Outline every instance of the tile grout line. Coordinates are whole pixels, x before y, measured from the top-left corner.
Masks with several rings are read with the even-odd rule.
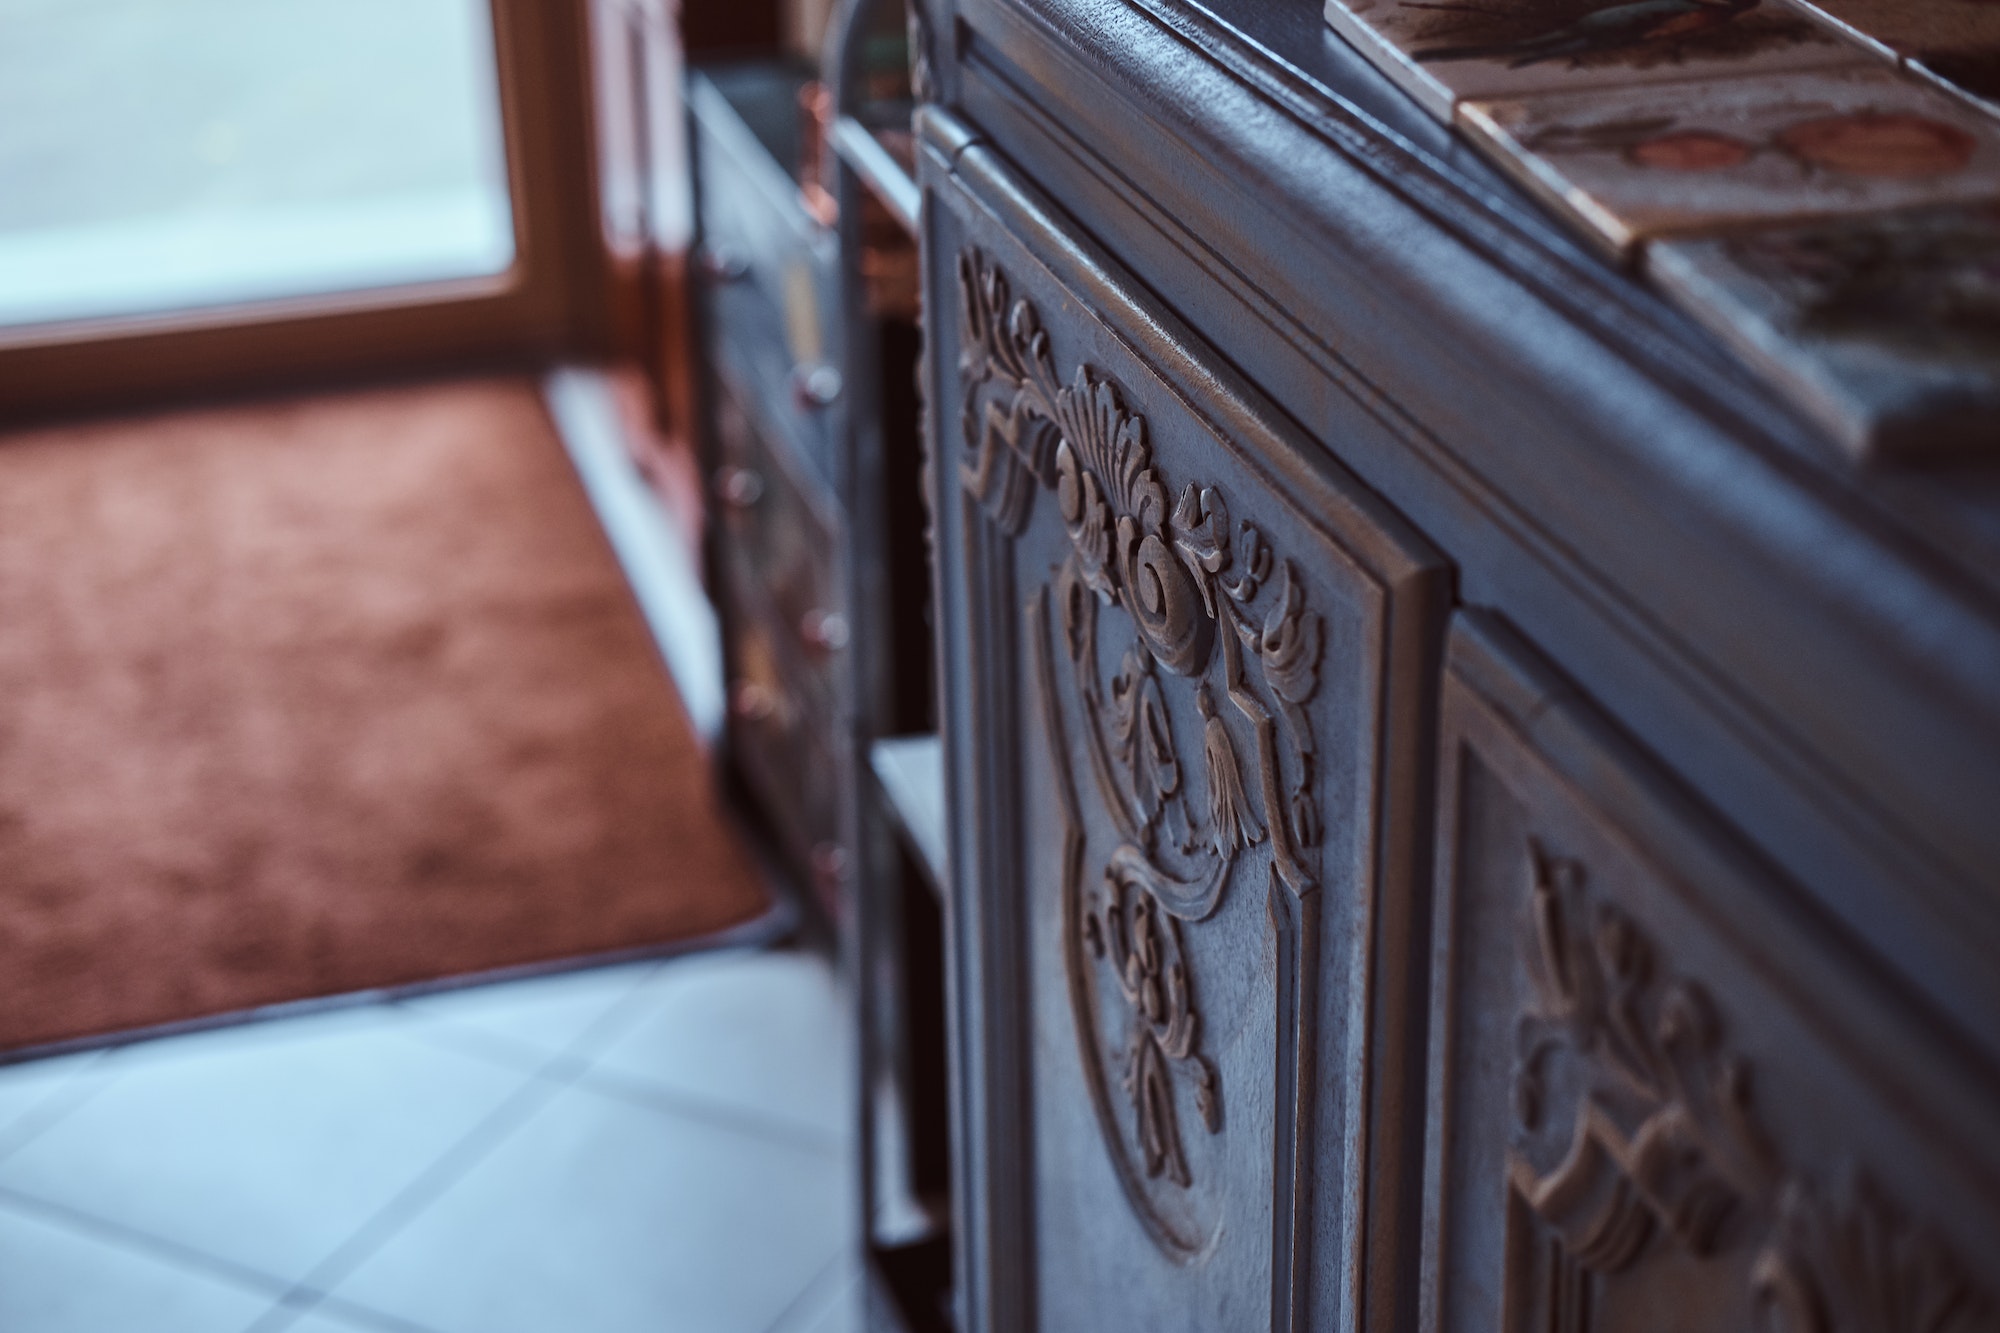
[[[813,1325],[801,1333],[813,1333],[820,1328],[828,1313],[843,1299],[855,1293],[859,1293],[858,1299],[862,1302],[861,1325],[853,1327],[866,1328],[869,1298],[866,1288],[868,1280],[865,1259],[845,1280],[837,1289]]]
[[[331,1289],[421,1211],[471,1170],[562,1087],[530,1073],[515,1091],[355,1230],[353,1234],[281,1296],[276,1306],[252,1325],[248,1333],[275,1333],[323,1303],[332,1293]],[[269,1319],[281,1310],[290,1316],[277,1324]]]
[[[289,1296],[282,1298],[259,1317],[254,1327],[263,1328],[277,1312],[284,1311],[288,1316],[284,1323],[268,1327],[283,1328],[310,1314],[326,1314],[346,1324],[356,1324],[392,1333],[439,1333],[436,1329],[327,1293],[314,1293],[317,1298],[309,1302],[301,1301]]]
[[[575,1066],[565,1083],[601,1095],[739,1134],[775,1141],[797,1150],[838,1153],[846,1146],[838,1133],[798,1120],[662,1084],[637,1075],[599,1066],[594,1056],[578,1052],[585,1041],[602,1038],[604,1034],[588,1031],[556,1054],[461,1021],[413,1016],[424,1028],[408,1032],[413,1038],[514,1071],[548,1075],[554,1066],[567,1060]],[[650,976],[640,981],[604,1017],[609,1018],[655,979]]]
[[[838,1268],[844,1253],[844,1247],[836,1247],[834,1254],[815,1272],[765,1329],[765,1333],[781,1333],[789,1321],[806,1307],[806,1302]],[[839,1285],[828,1295],[827,1304],[845,1290],[845,1285]],[[821,1304],[821,1310],[825,1310],[825,1304]]]
[[[7,1186],[0,1186],[0,1206],[116,1250],[147,1257],[174,1268],[198,1273],[260,1295],[271,1295],[280,1306],[300,1286],[291,1280],[140,1228]],[[0,1160],[24,1148],[107,1088],[113,1077],[94,1075],[124,1048],[99,1052],[15,1122],[17,1127],[31,1120],[38,1120],[32,1133],[7,1135]],[[357,1321],[395,1333],[431,1333],[435,1331],[346,1300],[321,1296],[321,1300],[351,1322]],[[52,1116],[44,1109],[65,1098],[68,1103]]]
[[[546,1059],[539,1069],[525,1071],[523,1085],[389,1201],[247,1329],[245,1333],[279,1333],[330,1300],[345,1304],[332,1290],[426,1208],[467,1175],[549,1101],[575,1083],[588,1058],[577,1055],[636,1003],[663,964],[653,969],[560,1053]]]
[[[109,1080],[91,1076],[111,1058],[110,1053],[100,1053],[85,1062],[21,1114],[0,1136],[0,1163],[4,1161],[46,1133],[100,1092]]]
[[[0,1186],[0,1207],[34,1216],[47,1224],[61,1227],[108,1245],[143,1254],[174,1266],[198,1270],[262,1294],[280,1296],[293,1284],[274,1275],[122,1223],[115,1222],[8,1187]]]
[[[590,1066],[576,1076],[575,1085],[590,1092],[762,1140],[781,1143],[801,1151],[840,1155],[845,1146],[838,1133],[651,1082],[642,1078]]]
[[[567,1051],[552,1053],[519,1040],[484,1031],[466,1023],[446,1020],[424,1020],[420,1029],[411,1031],[408,1035],[421,1042],[516,1072],[542,1075],[553,1060],[561,1059]]]

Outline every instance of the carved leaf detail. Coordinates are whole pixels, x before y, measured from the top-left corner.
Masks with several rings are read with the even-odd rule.
[[[1652,944],[1633,921],[1608,902],[1592,901],[1584,868],[1531,842],[1527,962],[1538,1004],[1521,1020],[1515,1092],[1520,1133],[1509,1165],[1514,1190],[1555,1233],[1569,1259],[1592,1273],[1616,1273],[1639,1261],[1658,1238],[1699,1257],[1719,1252],[1732,1237],[1759,1236],[1748,1296],[1766,1333],[2000,1333],[1995,1304],[1973,1286],[1941,1240],[1907,1219],[1865,1175],[1857,1175],[1840,1199],[1823,1196],[1805,1175],[1788,1174],[1753,1112],[1748,1064],[1724,1049],[1722,1020],[1705,990],[1686,978],[1660,976]],[[1554,1088],[1581,1089],[1573,1106],[1555,1100]],[[1551,1166],[1547,1145],[1560,1148]]]
[[[1315,692],[1322,645],[1322,624],[1317,614],[1304,610],[1302,592],[1295,580],[1292,565],[1287,561],[1282,569],[1280,591],[1265,623],[1261,650],[1266,675],[1281,698],[1291,704],[1304,704]]]
[[[1178,850],[1189,850],[1187,822],[1181,810],[1182,783],[1180,763],[1169,716],[1153,668],[1153,659],[1142,651],[1127,650],[1120,673],[1110,682],[1114,732],[1131,782],[1131,791],[1143,818],[1142,830],[1150,840],[1164,815],[1169,836]]]
[[[1779,1203],[1779,1222],[1753,1273],[1753,1292],[1762,1321],[1770,1333],[1991,1333],[2000,1326],[1994,1306],[1972,1287],[1956,1260],[1936,1237],[1911,1223],[1866,1176],[1858,1176],[1841,1199],[1830,1199],[1800,1180],[1788,1184]]]
[[[1118,595],[1113,548],[1115,524],[1111,510],[1102,493],[1097,474],[1085,468],[1066,436],[1056,449],[1058,503],[1068,531],[1083,581],[1106,603],[1116,603]]]
[[[1176,503],[1172,519],[1176,549],[1202,589],[1205,608],[1210,616],[1218,614],[1211,590],[1211,577],[1230,567],[1231,555],[1226,501],[1220,492],[1212,488],[1198,488],[1190,482]]]
[[[1269,575],[1273,557],[1260,532],[1246,521],[1241,525],[1242,549],[1236,580],[1224,585],[1231,599],[1242,606],[1255,600]]]
[[[1530,846],[1529,970],[1541,1003],[1522,1020],[1515,1106],[1522,1130],[1511,1166],[1517,1189],[1579,1261],[1596,1271],[1616,1271],[1634,1261],[1657,1229],[1697,1255],[1709,1253],[1730,1216],[1766,1191],[1775,1174],[1774,1154],[1750,1114],[1747,1072],[1720,1048],[1720,1024],[1704,990],[1685,979],[1658,980],[1650,944],[1622,911],[1589,899],[1581,866]],[[1562,1064],[1582,1096],[1568,1117],[1568,1139],[1550,1116],[1548,1078]]]

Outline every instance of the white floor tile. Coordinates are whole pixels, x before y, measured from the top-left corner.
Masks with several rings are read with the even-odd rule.
[[[351,1311],[330,1309],[322,1307],[308,1311],[296,1317],[292,1322],[276,1326],[280,1333],[417,1333],[421,1326],[387,1318],[372,1318]]]
[[[375,1009],[269,1023],[157,1042],[122,1052],[104,1088],[0,1165],[0,1185],[131,1227],[284,1279],[300,1279],[519,1088],[529,1075],[417,1040]]]
[[[560,1094],[334,1289],[337,1295],[451,1333],[639,1333],[764,1333],[847,1241],[852,1213],[849,1164],[840,1156],[688,1121],[577,1088]]]
[[[521,980],[468,987],[405,1001],[399,1005],[418,1025],[465,1029],[515,1043],[540,1055],[553,1056],[570,1048],[662,966],[658,961],[650,961],[589,969]]]
[[[232,1333],[247,1326],[276,1301],[276,1289],[261,1292],[55,1223],[0,1208],[0,1328],[19,1333]]]
[[[23,1137],[45,1127],[51,1119],[66,1113],[100,1076],[104,1053],[96,1051],[0,1067],[0,1158],[19,1146]]]
[[[640,1017],[599,1053],[591,1067],[619,1078],[697,1097],[812,1130],[842,1143],[850,1136],[854,1112],[849,1074],[852,1056],[846,1005],[829,965],[815,956],[786,952],[711,954],[670,963],[651,980],[639,1004]]]
[[[863,1287],[858,1275],[850,1275],[849,1281],[837,1290],[811,1323],[806,1326],[805,1333],[864,1333]]]
[[[842,1255],[828,1265],[768,1333],[862,1333],[862,1292],[857,1255]]]

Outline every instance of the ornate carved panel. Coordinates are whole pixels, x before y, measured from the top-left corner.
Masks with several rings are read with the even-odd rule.
[[[1938,1204],[1926,1146],[1893,1108],[1915,1089],[1869,1082],[1829,1041],[1824,1018],[1784,995],[1764,958],[1806,946],[1766,931],[1755,937],[1765,954],[1744,954],[1683,905],[1688,893],[1740,910],[1769,885],[1718,881],[1729,863],[1692,840],[1666,847],[1664,868],[1642,862],[1612,820],[1567,785],[1484,698],[1512,698],[1519,716],[1549,725],[1530,685],[1504,679],[1506,639],[1498,652],[1472,648],[1457,655],[1485,689],[1447,678],[1445,791],[1455,793],[1444,842],[1433,1046],[1432,1222],[1440,1248],[1429,1275],[1432,1327],[1479,1328],[1492,1314],[1516,1333],[1586,1333],[1594,1329],[1753,1330],[1773,1333],[2000,1333],[1993,1281],[1921,1214]],[[1583,752],[1573,739],[1566,752],[1575,771],[1605,775],[1622,756]]]
[[[1287,562],[1248,519],[1232,527],[1224,491],[1188,479],[1174,496],[1154,457],[1145,416],[1129,409],[1117,383],[1087,363],[1060,377],[1035,304],[1012,297],[1006,275],[971,248],[959,256],[961,421],[967,452],[959,481],[1003,534],[1019,536],[1045,492],[1067,538],[1059,563],[1024,605],[1036,698],[1064,805],[1062,945],[1081,1054],[1106,1144],[1132,1206],[1158,1245],[1179,1258],[1199,1254],[1213,1235],[1181,1196],[1194,1185],[1185,1136],[1222,1131],[1224,1089],[1204,1052],[1190,940],[1241,878],[1247,853],[1267,849],[1271,891],[1292,896],[1272,909],[1281,930],[1311,918],[1306,906],[1318,887],[1314,728],[1306,708],[1318,688],[1325,628]],[[1094,859],[1085,859],[1085,797],[1116,832]],[[1176,729],[1191,711],[1198,725]]]
[[[1751,1096],[1752,1068],[1727,1048],[1722,1017],[1700,984],[1667,971],[1652,942],[1617,905],[1591,895],[1586,868],[1530,842],[1524,858],[1530,882],[1525,924],[1526,960],[1536,998],[1521,1018],[1516,1057],[1517,1140],[1510,1156],[1510,1184],[1578,1269],[1589,1274],[1619,1274],[1672,1247],[1704,1259],[1730,1249],[1750,1258],[1748,1279],[1736,1293],[1743,1325],[1784,1333],[1989,1333],[2000,1328],[1991,1296],[1973,1285],[1951,1248],[1909,1217],[1864,1170],[1850,1170],[1835,1193],[1786,1161],[1759,1121]],[[1558,1065],[1577,1065],[1562,1082],[1581,1091],[1557,1104]]]
[[[1319,1325],[1350,1299],[1361,1245],[1369,976],[1384,842],[1417,837],[1411,810],[1387,805],[1380,786],[1391,730],[1389,696],[1423,688],[1418,634],[1395,650],[1413,659],[1396,671],[1386,625],[1392,600],[1420,625],[1439,581],[1389,517],[1324,458],[1310,461],[1121,288],[1062,245],[1002,235],[971,204],[935,223],[952,236],[950,311],[932,307],[935,463],[947,619],[962,616],[961,738],[980,750],[960,825],[997,839],[966,893],[980,912],[975,964],[988,970],[988,1015],[1018,1000],[1021,1029],[986,1046],[980,1076],[1007,1079],[1006,1106],[1024,1105],[1025,1265],[1012,1273],[1039,1329],[1247,1327],[1253,1309],[1275,1329]]]

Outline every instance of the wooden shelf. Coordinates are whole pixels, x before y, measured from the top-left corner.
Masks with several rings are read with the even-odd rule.
[[[842,116],[835,123],[831,137],[834,148],[841,158],[883,203],[913,239],[917,237],[921,212],[921,195],[913,175],[914,161],[897,152],[898,144],[870,129],[853,116]]]

